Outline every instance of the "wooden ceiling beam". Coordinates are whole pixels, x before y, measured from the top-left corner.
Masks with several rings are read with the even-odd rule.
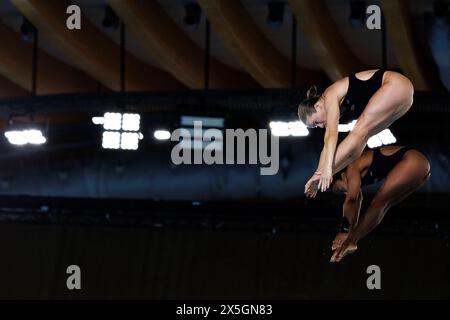
[[[134,36],[159,65],[188,87],[194,89],[200,89],[204,87],[204,80],[205,53],[194,41],[189,38],[164,10],[156,0],[108,0],[109,4],[132,32]],[[226,65],[211,57],[209,63],[209,86],[213,88],[256,87],[255,81],[247,74],[234,70]]]
[[[339,32],[323,0],[288,0],[291,7],[297,19],[301,32],[319,61],[323,69],[331,80],[335,81],[351,74],[364,70],[366,67],[351,51],[348,47],[344,39]]]
[[[54,58],[42,50],[38,50],[37,67],[36,94],[57,94],[75,92],[86,92],[95,91],[97,87],[97,82],[93,79],[83,72]],[[22,40],[19,34],[2,23],[0,23],[0,39],[2,43],[0,47],[0,74],[23,89],[24,95],[32,91],[32,57],[33,51],[32,44],[26,43]]]
[[[429,67],[426,59],[417,45],[411,23],[411,19],[407,2],[402,0],[382,0],[381,4],[386,23],[387,32],[391,41],[400,66],[405,75],[413,82],[415,89],[420,90],[435,90],[441,88],[439,79],[434,69]]]
[[[29,94],[28,91],[13,83],[8,79],[0,75],[0,98],[6,98],[13,97],[24,96]]]
[[[69,4],[66,0],[10,0],[16,7],[38,30],[46,35],[75,66],[100,81],[103,85],[112,90],[120,91],[120,47],[99,30],[86,18],[82,18],[82,25],[81,30],[69,30],[66,26],[66,9]],[[146,63],[127,52],[126,57],[126,91],[178,89],[185,87],[168,73]]]
[[[211,22],[212,30],[218,34],[234,55],[239,61],[243,68],[259,83],[264,87],[269,88],[283,88],[290,87],[291,83],[291,64],[264,35],[245,8],[240,0],[197,0],[208,18]],[[298,85],[307,85],[323,81],[324,77],[321,73],[297,67]]]

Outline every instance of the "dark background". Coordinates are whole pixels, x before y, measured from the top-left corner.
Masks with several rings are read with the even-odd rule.
[[[339,264],[329,264],[331,235],[305,234],[284,234],[269,236],[252,232],[227,232],[200,230],[155,230],[130,228],[124,229],[88,226],[82,227],[73,226],[67,227],[24,225],[2,225],[0,238],[3,260],[0,266],[1,298],[51,299],[55,298],[86,299],[309,299],[448,299],[450,292],[448,287],[450,262],[448,244],[435,237],[390,235],[376,236],[361,242],[359,252],[346,258]],[[75,263],[81,268],[82,290],[69,291],[66,287],[66,267]],[[381,268],[381,290],[368,290],[366,286],[366,268],[373,263]]]

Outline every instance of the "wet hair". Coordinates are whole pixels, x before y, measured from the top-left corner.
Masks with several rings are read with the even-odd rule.
[[[317,87],[315,86],[311,86],[307,92],[307,97],[299,104],[298,109],[298,116],[301,121],[305,124],[306,124],[306,120],[308,116],[310,116],[314,113],[316,112],[314,106],[321,97],[322,94],[319,93]]]

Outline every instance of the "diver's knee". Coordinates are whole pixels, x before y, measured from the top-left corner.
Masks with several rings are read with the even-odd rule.
[[[353,130],[350,132],[349,136],[351,136],[354,141],[353,145],[359,146],[361,145],[365,145],[367,142],[369,138],[370,131],[368,127],[366,126],[361,125],[359,126],[355,126]]]
[[[354,160],[359,157],[367,142],[366,138],[364,134],[356,133],[351,137],[355,140],[350,144],[348,156],[353,160]]]

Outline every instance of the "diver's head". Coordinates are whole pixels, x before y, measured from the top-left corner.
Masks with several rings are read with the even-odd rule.
[[[314,128],[318,127],[323,128],[326,126],[326,120],[327,116],[322,94],[319,94],[316,87],[314,86],[308,90],[307,94],[307,98],[300,103],[298,107],[298,115],[300,120],[309,128]]]
[[[348,188],[348,182],[345,170],[342,170],[334,175],[333,177],[333,181],[330,188],[333,192],[338,193],[343,193],[347,192]]]

